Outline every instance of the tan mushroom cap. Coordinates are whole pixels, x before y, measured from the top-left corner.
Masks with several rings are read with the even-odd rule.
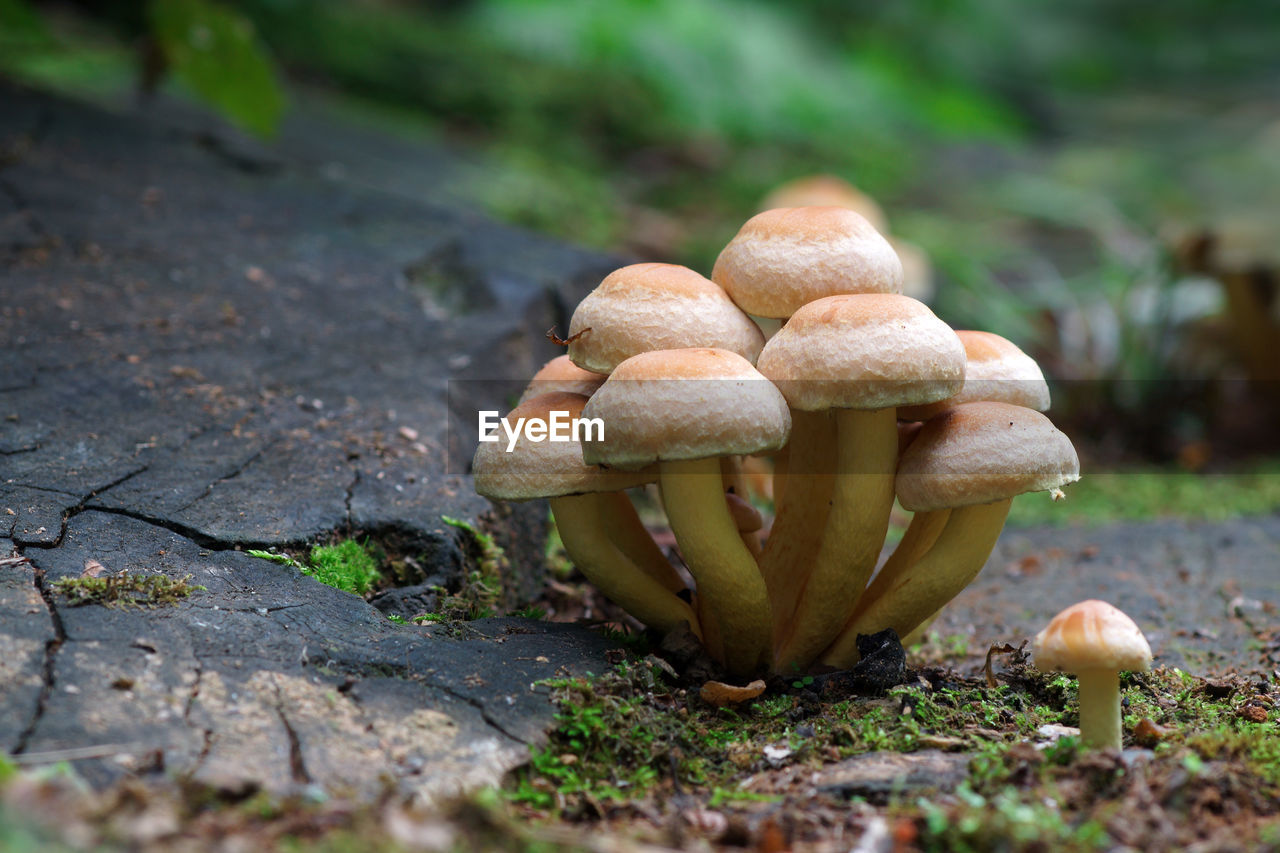
[[[1041,670],[1077,673],[1087,670],[1145,671],[1153,658],[1150,646],[1141,631],[1130,617],[1109,603],[1091,599],[1070,606],[1053,617],[1048,626],[1036,635],[1033,645],[1035,666]]]
[[[764,343],[763,333],[717,284],[686,267],[671,264],[647,263],[626,266],[611,273],[577,306],[570,323],[570,337],[579,336],[569,344],[568,355],[577,366],[596,373],[609,374],[624,360],[642,352],[689,347],[711,347],[728,350],[754,363]]]
[[[518,402],[522,403],[541,395],[556,392],[577,394],[588,397],[603,384],[607,376],[582,369],[573,363],[567,354],[555,357],[538,370],[528,384]]]
[[[791,423],[789,410],[781,393],[742,356],[724,350],[705,348],[689,348],[642,353],[622,362],[584,408],[584,416],[604,420],[605,440],[586,444],[582,449],[586,462],[633,469],[660,460],[690,460],[721,456],[750,454],[779,449],[788,439]]]
[[[969,402],[986,401],[1003,402],[1045,412],[1050,406],[1049,388],[1037,363],[1013,343],[996,334],[980,331],[956,330],[956,334],[964,346],[966,357],[964,385],[953,397],[929,405],[905,407],[897,415],[903,420],[927,420],[956,405]]]
[[[521,434],[512,451],[508,453],[506,434],[499,428],[499,442],[481,442],[475,454],[472,470],[477,493],[488,498],[518,501],[578,494],[616,491],[657,481],[657,471],[626,472],[601,469],[584,463],[582,456],[583,444],[578,441],[529,441]],[[514,428],[519,418],[551,424],[553,416],[558,421],[581,417],[588,398],[577,394],[553,392],[535,397],[518,405],[506,418]]]
[[[795,179],[780,185],[770,192],[761,203],[760,211],[782,208],[817,207],[844,207],[862,215],[872,227],[882,234],[887,234],[889,230],[887,217],[882,208],[874,199],[847,181],[834,175],[822,174]]]
[[[713,269],[712,280],[719,284],[744,311],[761,317],[784,318],[794,315],[804,304],[833,295],[859,293],[901,293],[903,281],[903,265],[886,239],[861,215],[843,207],[800,207],[768,210],[749,219],[720,254]]]
[[[777,384],[794,409],[813,411],[835,408],[877,409],[932,402],[952,396],[963,385],[965,350],[953,331],[923,303],[899,294],[859,294],[827,297],[804,305],[767,344],[758,363],[759,371]]]
[[[898,499],[905,510],[917,512],[989,503],[1010,498],[1022,493],[1056,489],[1079,479],[1079,461],[1071,441],[1043,415],[1027,408],[996,402],[964,403],[925,423],[915,439],[902,454],[895,483]]]

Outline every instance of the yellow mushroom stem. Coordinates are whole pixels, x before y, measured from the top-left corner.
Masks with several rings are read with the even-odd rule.
[[[669,561],[644,525],[626,492],[599,493],[599,504],[600,520],[604,531],[617,547],[644,571],[670,592],[678,594],[687,589],[687,584]]]
[[[700,637],[700,624],[691,606],[636,564],[610,537],[606,525],[608,501],[597,494],[552,497],[549,501],[566,552],[577,567],[605,596],[645,624],[663,633],[673,630],[685,622]]]
[[[853,621],[874,601],[883,595],[894,583],[901,574],[912,566],[928,552],[945,526],[950,510],[942,509],[933,511],[918,512],[914,514],[901,540],[864,592],[849,621]],[[937,615],[932,616],[914,631],[912,635],[918,635]],[[909,646],[919,638],[901,637],[903,646]]]
[[[829,510],[834,477],[831,461],[836,455],[835,419],[827,411],[809,412],[792,409],[792,433],[789,442],[782,450],[774,476],[775,518],[760,558],[760,566],[769,594],[774,616],[773,635],[776,641],[789,620],[799,596],[805,571],[818,551]]]
[[[872,411],[841,409],[836,412],[837,454],[830,509],[819,549],[800,593],[795,610],[783,631],[775,655],[775,671],[784,672],[807,669],[816,657],[836,638],[852,613],[880,556],[893,504],[898,442],[895,408]]]
[[[1005,499],[996,502],[953,509],[935,543],[921,559],[901,573],[878,598],[873,600],[849,623],[822,657],[822,663],[839,668],[849,668],[858,661],[856,638],[859,634],[871,634],[892,627],[900,637],[908,636],[915,628],[958,594],[978,575],[989,556],[1003,527],[1012,499]]]
[[[1078,696],[1079,702],[1079,719],[1082,743],[1088,748],[1109,749],[1122,749],[1121,700],[1119,690],[1119,672],[1113,669],[1086,669],[1077,673],[1079,684]]]
[[[750,507],[748,499],[750,492],[742,464],[743,457],[737,456],[720,457],[722,480],[722,487],[727,499],[733,498]],[[747,531],[742,524],[738,523],[739,534],[753,557],[758,559],[762,549],[759,531],[763,524]],[[734,510],[734,504],[730,500],[730,508]]]
[[[756,560],[743,542],[724,495],[718,459],[708,459],[660,462],[660,482],[663,501],[671,528],[697,586],[697,592],[705,613],[714,623],[723,646],[723,663],[734,678],[750,675],[758,670],[767,657],[771,623],[769,600]]]

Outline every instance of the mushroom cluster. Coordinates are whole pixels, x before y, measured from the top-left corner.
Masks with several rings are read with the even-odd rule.
[[[645,624],[661,632],[686,624],[732,677],[849,666],[857,661],[856,636],[893,628],[902,638],[915,631],[974,578],[990,554],[1014,495],[1036,490],[1054,494],[1080,477],[1072,443],[1044,417],[1049,392],[1036,363],[1005,339],[982,332],[955,332],[920,301],[902,294],[903,268],[891,245],[863,216],[842,206],[770,209],[749,220],[721,253],[709,279],[686,267],[638,263],[613,272],[578,306],[571,319],[568,353],[543,367],[508,420],[545,421],[566,410],[603,426],[602,435],[556,445],[517,437],[509,447],[482,442],[472,465],[478,493],[499,500],[549,499],[569,557],[602,592]],[[657,482],[669,524],[693,588],[653,544],[624,489]],[[770,459],[775,516],[766,533],[743,470],[744,459]],[[914,514],[903,540],[876,573],[895,499]],[[784,321],[768,341],[752,317]]]

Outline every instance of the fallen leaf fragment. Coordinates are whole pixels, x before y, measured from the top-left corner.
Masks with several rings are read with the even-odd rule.
[[[722,707],[738,704],[759,697],[764,691],[766,686],[764,680],[756,680],[745,686],[735,686],[716,681],[708,681],[701,687],[699,695],[702,700],[716,707]]]
[[[106,570],[102,563],[92,558],[85,560],[82,572],[82,577],[92,577],[94,578],[102,576]]]
[[[1144,717],[1133,728],[1133,738],[1139,745],[1149,747],[1153,746],[1168,735],[1170,731],[1168,728],[1156,724],[1148,718]]]

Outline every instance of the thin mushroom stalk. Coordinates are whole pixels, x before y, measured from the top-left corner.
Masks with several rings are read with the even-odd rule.
[[[701,626],[691,606],[635,563],[608,535],[606,522],[610,515],[606,502],[594,494],[552,497],[550,503],[565,550],[576,566],[605,596],[644,623],[663,633],[671,632],[685,622],[700,638]]]
[[[787,459],[775,475],[776,514],[760,559],[760,568],[765,580],[773,608],[775,641],[780,641],[793,613],[803,585],[807,565],[811,563],[820,546],[830,507],[834,476],[829,463],[836,454],[835,420],[826,411],[814,412],[792,410],[792,433],[790,442],[784,450]]]
[[[1078,672],[1079,719],[1082,744],[1089,748],[1107,748],[1119,750],[1122,746],[1122,721],[1118,671],[1113,669],[1086,669]]]
[[[1011,504],[1011,498],[996,502],[953,509],[941,534],[926,555],[899,576],[880,597],[870,602],[846,628],[822,657],[823,663],[840,668],[847,668],[859,661],[855,637],[892,628],[902,637],[907,635],[932,614],[957,595],[978,575],[993,549],[1002,529]]]
[[[742,539],[732,513],[724,497],[719,461],[713,457],[693,460],[662,461],[659,468],[663,502],[674,534],[690,571],[696,580],[699,598],[714,622],[723,648],[723,663],[734,676],[750,675],[759,669],[767,654],[771,614],[768,595],[756,561]]]
[[[894,498],[894,476],[899,442],[894,408],[871,411],[844,409],[837,410],[837,473],[834,479],[830,512],[823,532],[821,544],[790,620],[789,631],[776,651],[777,671],[784,672],[806,667],[839,633],[863,592],[881,551]]]

